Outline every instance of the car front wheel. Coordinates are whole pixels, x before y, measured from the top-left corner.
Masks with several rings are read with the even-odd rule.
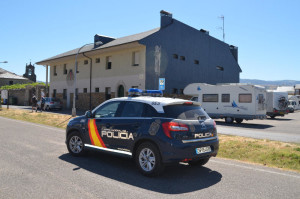
[[[82,138],[79,132],[71,132],[67,139],[67,147],[70,154],[74,156],[80,156],[84,154],[85,152],[84,143]]]
[[[156,176],[160,174],[162,172],[163,168],[164,167],[162,162],[160,153],[157,147],[153,144],[149,142],[144,142],[146,143],[142,143],[137,149],[135,157],[135,161],[137,166],[139,170],[143,175],[150,176]]]

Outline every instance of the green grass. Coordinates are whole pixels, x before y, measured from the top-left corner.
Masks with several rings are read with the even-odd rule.
[[[295,171],[300,172],[300,144],[287,143],[274,141],[249,138],[234,136],[230,136],[219,134],[220,146],[218,156],[219,157],[238,160],[241,161],[259,164],[271,167],[281,168],[287,170],[291,170]],[[71,117],[70,115],[54,114],[35,112],[31,113],[31,111],[27,110],[9,109],[3,108],[0,112],[0,116],[36,123],[52,126],[65,129],[68,122]]]

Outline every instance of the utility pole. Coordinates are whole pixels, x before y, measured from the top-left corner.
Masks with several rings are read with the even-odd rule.
[[[218,18],[222,19],[223,23],[223,26],[219,28],[223,30],[223,42],[225,42],[225,31],[224,22],[225,18],[224,15],[222,15]]]

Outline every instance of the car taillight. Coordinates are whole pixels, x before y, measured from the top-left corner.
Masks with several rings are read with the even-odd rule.
[[[50,102],[50,104],[54,104],[54,102]]]
[[[193,102],[184,102],[184,105],[193,105]]]
[[[172,139],[171,132],[172,131],[177,131],[177,132],[179,131],[184,132],[189,130],[188,126],[185,124],[174,122],[166,122],[162,124],[163,130],[166,136],[170,138],[171,139]]]
[[[277,113],[279,111],[275,109],[274,108],[274,112]]]
[[[217,128],[216,123],[213,119],[213,124],[214,128],[213,129],[212,136],[217,136]]]

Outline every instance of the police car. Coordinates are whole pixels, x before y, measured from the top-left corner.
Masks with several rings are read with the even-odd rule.
[[[77,156],[83,155],[88,148],[92,148],[101,150],[129,155],[134,159],[138,168],[142,174],[150,176],[157,175],[162,172],[165,164],[179,162],[187,162],[191,165],[203,165],[207,163],[212,156],[216,156],[219,148],[219,142],[217,134],[216,124],[201,107],[198,103],[181,99],[161,97],[162,92],[154,90],[150,91],[144,91],[134,88],[129,90],[129,96],[120,98],[111,99],[101,104],[92,111],[87,111],[84,116],[77,117],[69,121],[66,131],[66,143],[68,150],[72,155]]]

